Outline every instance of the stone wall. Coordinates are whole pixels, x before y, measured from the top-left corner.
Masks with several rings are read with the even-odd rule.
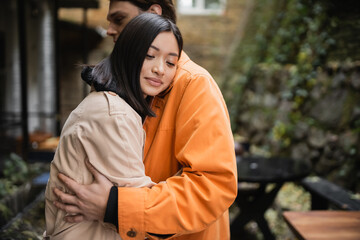
[[[358,34],[360,19],[360,2],[351,0],[341,2],[330,0],[313,1],[309,0],[263,0],[256,3],[243,38],[239,43],[230,65],[226,70],[226,77],[221,88],[226,98],[232,122],[233,131],[237,139],[245,139],[252,145],[251,154],[280,155],[309,159],[313,164],[313,173],[324,177],[354,191],[360,192],[360,58]]]
[[[240,109],[241,114],[237,118],[239,127],[237,132],[247,139],[252,145],[253,154],[257,154],[261,148],[261,153],[290,156],[294,158],[305,158],[313,163],[314,173],[328,178],[351,189],[359,191],[360,147],[360,62],[340,65],[335,64],[329,65],[325,68],[318,68],[316,82],[310,91],[301,111],[294,111],[294,102],[290,101],[280,93],[286,92],[287,82],[295,70],[295,66],[278,67],[263,64],[256,67],[256,75],[252,79],[252,83],[243,93],[242,105]]]

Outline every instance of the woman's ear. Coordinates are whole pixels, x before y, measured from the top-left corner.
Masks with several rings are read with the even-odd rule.
[[[155,4],[151,5],[147,12],[154,13],[160,15],[162,15],[162,7],[158,4]]]

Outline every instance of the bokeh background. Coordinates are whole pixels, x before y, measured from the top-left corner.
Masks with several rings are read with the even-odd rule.
[[[191,59],[208,70],[220,86],[228,107],[235,141],[249,147],[244,154],[270,156],[278,155],[306,159],[313,164],[312,174],[323,177],[351,191],[359,198],[360,184],[360,2],[353,0],[175,0],[178,17],[178,25],[184,37],[184,49]],[[47,170],[47,166],[56,147],[62,126],[70,113],[88,93],[89,89],[80,78],[81,64],[94,64],[110,54],[113,46],[112,38],[106,36],[108,0],[1,0],[0,7],[0,200],[1,226],[7,225],[14,216],[35,199],[37,195],[24,197],[16,203],[10,198],[24,183]],[[308,196],[296,186],[286,186],[279,194],[283,208],[295,207],[299,209],[309,208]],[[286,233],[278,239],[292,238]],[[286,227],[280,226],[280,232]]]

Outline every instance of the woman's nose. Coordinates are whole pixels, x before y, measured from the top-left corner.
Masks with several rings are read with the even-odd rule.
[[[160,75],[164,75],[164,67],[162,63],[158,63],[154,65],[152,71],[157,74]]]

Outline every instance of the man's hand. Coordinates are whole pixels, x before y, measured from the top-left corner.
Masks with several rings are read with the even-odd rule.
[[[69,215],[65,217],[65,221],[73,223],[82,221],[87,220],[94,220],[103,221],[105,212],[107,206],[107,202],[110,190],[113,185],[109,180],[94,168],[88,160],[86,160],[86,165],[89,170],[93,175],[95,179],[93,183],[86,185],[79,184],[75,181],[59,172],[58,177],[75,195],[68,194],[63,192],[57,188],[54,188],[54,192],[60,200],[53,203],[56,207],[68,213]]]

